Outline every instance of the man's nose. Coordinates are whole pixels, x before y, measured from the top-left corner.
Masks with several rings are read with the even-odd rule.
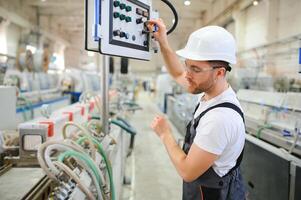
[[[191,78],[192,77],[192,73],[188,70],[185,70],[185,78]]]

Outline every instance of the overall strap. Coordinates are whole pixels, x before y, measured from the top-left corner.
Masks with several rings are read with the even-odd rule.
[[[194,121],[194,127],[195,129],[198,125],[201,118],[208,112],[213,109],[221,107],[229,108],[234,110],[242,117],[243,121],[244,122],[245,122],[244,115],[240,108],[234,104],[233,103],[225,102],[223,103],[221,103],[214,106],[210,107],[201,113]]]
[[[195,120],[194,123],[194,128],[196,129],[198,125],[201,118],[209,111],[216,108],[223,107],[232,109],[238,113],[242,118],[244,123],[245,123],[244,115],[240,108],[234,104],[233,103],[225,102],[224,102],[211,107],[202,112]],[[236,164],[225,176],[229,174],[240,166],[241,163],[243,158],[244,149],[243,149],[238,158]]]

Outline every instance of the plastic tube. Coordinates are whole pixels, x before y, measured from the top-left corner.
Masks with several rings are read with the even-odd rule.
[[[87,187],[88,186],[85,186],[77,175],[67,166],[65,164],[60,162],[54,161],[54,163],[59,169],[63,171],[78,184],[78,186],[87,196],[89,200],[95,200],[95,197],[94,196]]]
[[[67,157],[74,157],[82,160],[89,166],[96,177],[100,185],[102,185],[100,174],[97,167],[96,166],[93,161],[90,157],[84,154],[77,152],[73,150],[69,150],[59,155],[58,160],[58,161],[63,162],[63,160]]]
[[[73,126],[77,128],[82,131],[83,134],[87,136],[88,136],[89,140],[88,139],[91,152],[91,157],[92,155],[93,160],[95,160],[95,154],[96,150],[94,146],[92,141],[90,141],[91,136],[89,130],[83,126],[73,122],[66,122],[63,128],[63,133],[62,131],[63,137],[63,138],[67,139],[67,129],[69,126]]]
[[[131,127],[128,126],[123,122],[119,120],[115,119],[111,119],[110,122],[111,123],[116,125],[123,129],[127,132],[131,134],[132,135],[136,135],[136,130],[135,130]]]
[[[54,180],[57,180],[57,178],[49,169],[44,159],[44,152],[47,147],[47,146],[55,144],[61,144],[65,146],[69,147],[74,150],[85,154],[84,150],[77,144],[70,140],[66,140],[64,141],[48,141],[42,144],[39,148],[37,154],[37,158],[39,163],[41,167],[44,171],[48,177]]]
[[[109,176],[110,182],[110,188],[111,192],[112,200],[115,200],[115,190],[113,181],[113,177],[111,165],[109,161],[106,156],[105,151],[103,149],[101,144],[94,138],[92,138],[93,142],[97,145],[98,149],[98,151],[102,156],[105,162],[107,171]],[[77,141],[80,144],[85,138],[85,137],[81,138]]]

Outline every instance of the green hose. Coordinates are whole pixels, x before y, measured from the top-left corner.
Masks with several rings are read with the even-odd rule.
[[[113,180],[112,168],[110,163],[109,160],[108,160],[104,150],[103,149],[102,145],[93,137],[84,136],[80,138],[77,141],[78,144],[82,144],[85,140],[90,139],[94,142],[93,143],[97,145],[98,152],[100,153],[103,158],[105,162],[107,171],[109,176],[110,183],[110,187],[112,198],[112,200],[115,200],[115,190]]]
[[[69,150],[59,155],[58,160],[58,161],[63,162],[63,160],[67,157],[71,157],[69,156],[75,157],[83,161],[89,166],[96,177],[99,184],[99,185],[103,185],[102,184],[100,176],[97,171],[97,168],[91,159],[91,158],[86,155],[83,154],[75,151],[73,150]]]
[[[128,105],[132,107],[137,106],[135,107],[140,107],[137,103],[133,102],[125,102],[122,104],[127,105]]]
[[[111,119],[110,122],[111,123],[116,125],[123,129],[127,132],[131,134],[132,135],[136,135],[137,132],[130,126],[126,123],[119,119],[120,120],[115,119]]]
[[[272,125],[268,124],[266,124],[264,125],[257,130],[257,135],[256,133],[258,139],[259,138],[261,137],[261,134],[263,130],[272,128]]]

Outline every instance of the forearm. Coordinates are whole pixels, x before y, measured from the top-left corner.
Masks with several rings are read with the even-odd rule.
[[[174,51],[172,49],[167,42],[164,44],[160,44],[161,53],[163,57],[166,67],[168,71],[174,79],[180,76],[184,73],[184,68],[183,68],[181,63],[178,57]]]
[[[172,134],[168,134],[162,138],[161,139],[164,144],[170,158],[175,167],[179,174],[183,179],[186,179],[187,175],[188,168],[187,168],[185,160],[186,159],[186,155],[176,142]]]

